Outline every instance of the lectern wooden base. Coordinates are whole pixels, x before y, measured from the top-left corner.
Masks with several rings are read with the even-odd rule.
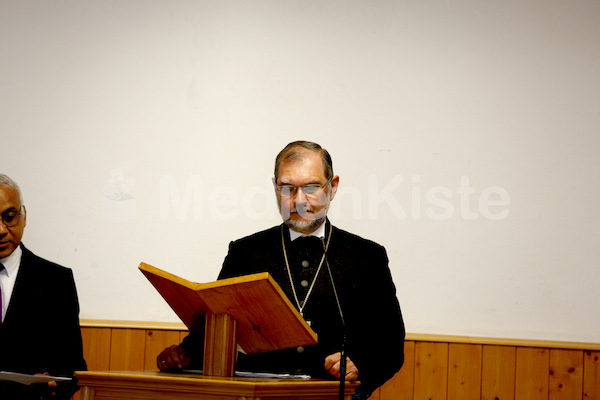
[[[237,326],[236,321],[229,314],[220,314],[206,313],[206,324],[204,352],[203,373],[209,376],[231,377],[234,375],[237,350],[237,342],[236,338]]]
[[[81,388],[81,400],[105,400],[114,399],[125,400],[138,399],[161,400],[187,400],[191,399],[216,400],[338,400],[339,383],[335,381],[317,380],[283,379],[261,379],[228,377],[211,377],[202,375],[186,374],[172,374],[155,371],[103,372],[86,372],[76,372]],[[345,400],[350,400],[358,383],[347,383]]]

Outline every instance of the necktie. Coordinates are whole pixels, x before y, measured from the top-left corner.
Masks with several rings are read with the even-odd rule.
[[[0,284],[0,327],[2,324],[2,319],[3,315],[2,310],[2,289]],[[4,268],[4,266],[1,262],[0,265],[0,273]]]

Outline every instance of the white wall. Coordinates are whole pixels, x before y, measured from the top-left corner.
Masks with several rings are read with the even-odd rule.
[[[292,139],[316,140],[331,151],[342,189],[331,210],[334,224],[386,245],[408,332],[599,342],[600,222],[600,3],[596,1],[302,1],[298,0],[202,1],[197,0],[21,1],[0,1],[0,132],[2,139],[0,170],[21,183],[28,215],[24,244],[40,255],[73,268],[78,285],[82,318],[173,321],[177,318],[136,268],[141,260],[198,282],[215,280],[230,241],[280,222],[269,180],[275,154]]]

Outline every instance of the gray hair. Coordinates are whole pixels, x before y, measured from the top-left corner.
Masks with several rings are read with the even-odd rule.
[[[300,149],[304,149],[319,152],[323,163],[324,174],[327,179],[330,179],[334,177],[333,170],[332,159],[328,151],[316,143],[308,141],[296,141],[288,144],[277,156],[275,162],[275,168],[274,172],[276,181],[278,178],[279,168],[282,161],[296,161],[301,159],[305,156]]]
[[[20,205],[22,205],[23,204],[21,191],[17,183],[9,177],[7,175],[3,174],[0,173],[0,187],[5,187],[16,191]]]

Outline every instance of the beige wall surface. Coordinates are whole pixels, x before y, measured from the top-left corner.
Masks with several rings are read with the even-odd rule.
[[[231,240],[280,223],[270,181],[274,156],[289,140],[316,140],[331,151],[341,187],[329,214],[334,224],[385,245],[409,332],[592,342],[600,342],[600,267],[600,151],[600,3],[596,1],[406,1],[194,0],[0,1],[0,134],[3,142],[0,170],[21,183],[28,215],[24,242],[33,252],[74,269],[83,318],[177,322],[174,314],[136,268],[141,260],[196,282],[215,280]]]

